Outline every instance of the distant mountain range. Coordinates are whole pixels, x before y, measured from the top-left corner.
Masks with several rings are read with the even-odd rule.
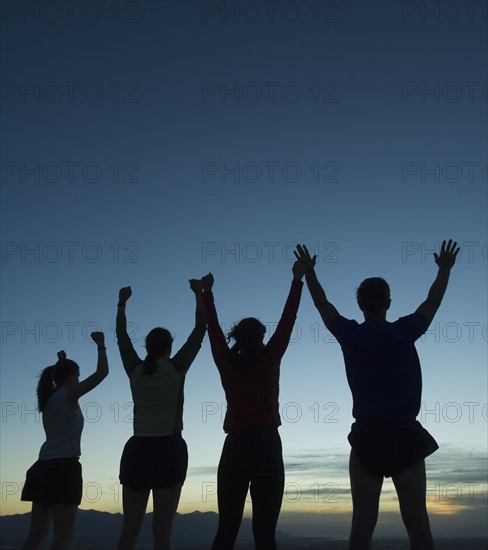
[[[75,539],[71,550],[114,550],[122,522],[122,515],[92,510],[78,510]],[[218,515],[212,512],[201,513],[197,511],[189,514],[176,514],[173,533],[174,550],[209,550],[217,529]],[[0,516],[0,550],[18,549],[26,536],[30,523],[30,513],[18,515]],[[319,537],[294,537],[281,530],[276,533],[280,550],[345,550],[347,546],[346,540],[336,540]],[[487,538],[448,538],[435,541],[437,550],[488,550]],[[235,550],[249,550],[254,549],[251,520],[243,518]],[[153,513],[147,513],[138,539],[137,550],[148,550],[153,548],[151,525]],[[404,539],[380,539],[375,541],[375,550],[408,550],[408,541]]]
[[[122,522],[122,515],[90,510],[78,510],[75,538],[72,550],[79,548],[96,550],[113,548],[117,540]],[[200,548],[210,548],[217,529],[218,521],[218,514],[211,512],[195,512],[188,514],[176,514],[173,531],[173,542],[176,549],[190,550]],[[8,516],[0,516],[0,548],[17,548],[27,533],[30,522],[30,514]],[[152,548],[152,513],[148,513],[146,517],[138,539],[138,548]],[[237,540],[238,544],[247,546],[253,542],[252,528],[250,519],[243,519]],[[280,541],[292,544],[296,538],[280,531],[276,534]]]

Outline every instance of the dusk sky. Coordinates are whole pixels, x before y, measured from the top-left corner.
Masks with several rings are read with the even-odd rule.
[[[6,1],[1,2],[1,330],[1,515],[26,513],[32,504],[19,501],[26,470],[37,458],[44,436],[34,392],[40,370],[53,363],[60,348],[80,364],[82,377],[94,372],[97,352],[88,334],[97,329],[106,333],[110,377],[79,401],[85,416],[81,458],[85,488],[81,508],[122,512],[118,468],[123,445],[132,434],[130,389],[115,342],[114,327],[119,287],[131,285],[133,293],[126,310],[137,352],[144,356],[144,335],[157,325],[172,331],[175,350],[183,344],[194,325],[194,299],[187,280],[213,272],[216,307],[225,330],[244,316],[257,316],[273,333],[290,287],[294,244],[305,243],[318,257],[316,272],[329,297],[342,315],[362,321],[354,292],[364,277],[383,276],[392,288],[391,321],[414,311],[426,296],[437,270],[432,254],[444,239],[456,239],[461,248],[444,301],[427,334],[416,343],[423,370],[422,422],[441,448],[426,460],[429,511],[434,535],[488,535],[488,304],[487,287],[488,227],[487,216],[488,146],[487,2],[317,1]],[[286,482],[281,521],[307,526],[307,534],[347,537],[351,515],[348,463],[352,403],[339,344],[327,333],[305,287],[295,329],[281,366],[280,403]],[[216,470],[223,442],[224,392],[206,340],[185,381],[184,437],[189,447],[189,469],[178,512],[217,511]],[[392,481],[385,480],[377,535],[404,535]]]

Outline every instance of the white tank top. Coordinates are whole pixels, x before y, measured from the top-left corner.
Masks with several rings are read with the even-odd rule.
[[[79,404],[74,405],[66,402],[67,388],[61,388],[54,391],[50,397],[46,406],[42,414],[43,425],[46,435],[46,440],[41,447],[39,455],[39,460],[48,460],[58,458],[80,457],[81,453],[80,444],[84,421]]]

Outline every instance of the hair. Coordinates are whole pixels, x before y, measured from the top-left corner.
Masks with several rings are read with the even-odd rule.
[[[387,282],[383,278],[377,277],[372,277],[362,281],[356,292],[356,296],[358,304],[361,310],[373,313],[379,312],[384,309],[388,309],[390,298],[390,288]]]
[[[56,364],[47,367],[41,372],[37,386],[38,409],[41,413],[45,408],[52,393],[71,375],[79,372],[79,366],[76,362],[69,359],[60,359]]]
[[[157,357],[158,357],[168,352],[171,348],[173,340],[171,333],[166,329],[160,327],[156,327],[147,334],[145,341],[145,345],[147,354],[143,364],[143,374],[152,375],[156,371],[157,363]]]
[[[231,348],[235,358],[241,360],[246,364],[252,363],[262,350],[264,348],[263,339],[266,332],[266,328],[258,319],[250,317],[242,319],[239,323],[235,324],[227,334],[227,340],[229,343],[231,339],[235,340],[235,344]]]

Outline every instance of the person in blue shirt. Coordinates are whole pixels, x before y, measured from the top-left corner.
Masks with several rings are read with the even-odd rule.
[[[351,445],[349,468],[353,506],[353,513],[348,550],[369,550],[378,515],[379,500],[384,476],[392,478],[399,500],[401,515],[409,536],[411,550],[433,550],[434,546],[425,502],[426,480],[424,459],[438,448],[437,443],[415,418],[420,410],[422,385],[420,364],[414,343],[426,331],[441,303],[459,250],[455,241],[443,242],[439,254],[433,253],[439,270],[426,299],[414,312],[391,323],[385,319],[391,302],[389,285],[380,277],[365,278],[357,290],[357,301],[365,320],[361,324],[343,317],[328,299],[314,272],[316,256],[312,258],[305,246],[298,245],[294,255],[306,266],[306,281],[314,303],[328,329],[340,343],[344,357],[347,379],[352,393],[354,423],[348,438]]]

